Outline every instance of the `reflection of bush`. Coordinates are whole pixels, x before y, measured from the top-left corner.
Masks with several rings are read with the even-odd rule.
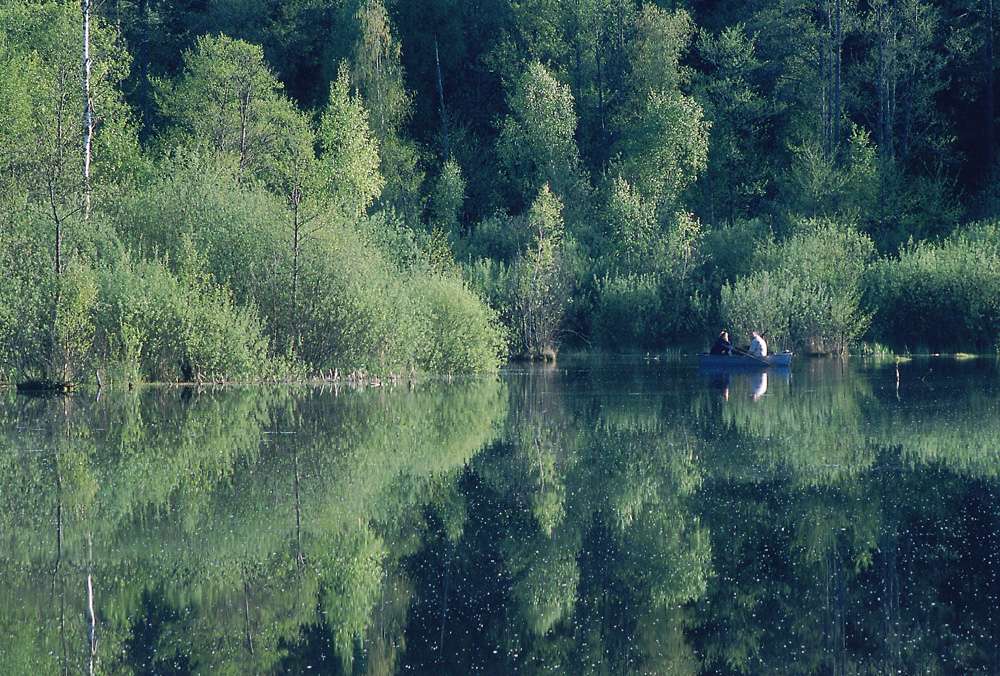
[[[871,470],[880,448],[900,447],[904,458],[916,465],[940,463],[962,474],[994,476],[998,470],[996,439],[1000,433],[995,413],[995,397],[988,382],[977,376],[973,382],[962,377],[963,372],[982,374],[983,362],[961,366],[941,360],[933,365],[925,362],[902,367],[904,381],[910,381],[902,400],[896,398],[895,389],[878,385],[896,382],[893,367],[858,370],[849,365],[850,376],[843,376],[845,364],[838,360],[814,360],[794,374],[795,387],[772,377],[769,391],[780,395],[755,401],[743,396],[731,396],[725,406],[713,408],[708,393],[692,399],[689,404],[696,419],[695,434],[716,440],[706,446],[704,470],[708,475],[740,481],[765,481],[778,477],[795,476],[805,482],[828,485],[851,479]],[[921,406],[922,396],[949,402],[944,406]]]
[[[48,579],[60,556],[71,586],[66,593],[76,609],[85,601],[76,573],[92,562],[98,584],[95,601],[101,617],[100,659],[107,666],[118,664],[132,631],[149,632],[159,660],[180,660],[205,670],[241,668],[252,674],[271,669],[307,626],[324,626],[342,658],[350,660],[356,641],[367,631],[389,553],[383,537],[411,520],[442,475],[455,472],[496,435],[504,400],[497,380],[474,380],[447,385],[431,382],[414,392],[405,390],[335,393],[241,390],[197,394],[171,388],[106,394],[97,402],[81,399],[10,399],[0,422],[13,448],[0,455],[0,478],[18,490],[0,495],[4,579],[8,578],[8,563],[17,559],[24,580]],[[0,617],[24,617],[23,631],[59,632],[59,623],[45,619],[59,610],[31,600],[31,594],[49,595],[52,585],[29,582],[17,596],[0,597]],[[130,617],[142,606],[161,623],[155,626],[132,626]],[[86,645],[73,645],[73,655],[85,655]],[[57,634],[41,643],[57,644]],[[52,525],[59,512],[62,527]],[[29,673],[15,666],[10,673]]]

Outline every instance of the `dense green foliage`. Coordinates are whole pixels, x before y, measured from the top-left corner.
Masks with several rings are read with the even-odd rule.
[[[724,324],[740,343],[752,323],[778,348],[840,353],[869,340],[905,349],[996,351],[1000,334],[989,272],[1000,265],[995,248],[975,245],[1000,206],[997,185],[995,12],[992,2],[970,8],[945,0],[847,5],[814,0],[641,3],[635,0],[511,3],[501,0],[468,6],[455,0],[359,0],[238,3],[107,0],[91,11],[89,89],[84,91],[82,11],[67,0],[11,0],[0,7],[0,261],[0,357],[7,377],[88,378],[95,369],[151,380],[207,374],[249,378],[363,366],[381,371],[495,369],[506,355],[551,356],[566,342],[623,349],[702,345]],[[84,110],[94,119],[92,164],[83,178]],[[125,307],[157,298],[170,312]],[[934,312],[962,317],[943,332]],[[983,271],[956,287],[963,264]],[[129,288],[148,279],[158,292]]]

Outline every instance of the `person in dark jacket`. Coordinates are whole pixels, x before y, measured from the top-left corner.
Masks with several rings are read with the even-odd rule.
[[[722,331],[710,349],[709,354],[716,355],[731,356],[732,345],[729,339],[727,331]]]

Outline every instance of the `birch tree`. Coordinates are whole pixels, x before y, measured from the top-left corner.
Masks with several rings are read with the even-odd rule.
[[[499,153],[506,166],[509,178],[521,196],[534,198],[545,185],[565,203],[573,194],[583,176],[575,135],[577,122],[573,95],[569,86],[561,83],[538,61],[532,61],[512,85],[508,95],[510,113],[503,123],[499,142]]]
[[[385,182],[380,194],[382,203],[395,208],[411,221],[420,211],[419,193],[424,177],[418,163],[419,153],[416,144],[405,136],[402,128],[410,120],[412,101],[404,83],[402,60],[402,45],[397,36],[390,17],[382,0],[363,0],[355,18],[359,28],[359,37],[354,48],[352,80],[358,88],[369,114],[370,123],[377,139],[381,165],[380,170]]]
[[[277,170],[274,159],[282,156],[282,146],[287,146],[287,138],[298,126],[294,104],[282,95],[283,86],[265,62],[262,49],[258,46],[222,35],[217,37],[200,35],[193,48],[184,53],[184,73],[178,82],[161,81],[157,82],[157,101],[161,110],[175,125],[166,142],[187,145],[204,145],[212,151],[233,154],[246,178],[265,178]]]
[[[24,269],[42,264],[50,271],[50,282],[41,284],[50,291],[40,312],[37,308],[22,315],[39,323],[32,333],[31,352],[18,350],[21,362],[34,361],[33,371],[64,380],[77,374],[88,345],[89,304],[93,299],[89,276],[89,263],[79,250],[82,227],[91,210],[91,190],[96,181],[117,180],[108,169],[122,166],[121,152],[130,140],[129,119],[118,86],[128,69],[128,59],[114,30],[89,18],[88,8],[57,2],[11,2],[0,8],[0,25],[4,26],[3,70],[9,74],[0,93],[0,110],[8,110],[5,150],[0,156],[0,166],[12,235],[19,230],[28,240],[45,243],[37,250],[45,259],[18,260],[12,275],[35,278]],[[117,129],[104,144],[101,130],[106,126]],[[65,274],[71,266],[75,272],[69,277]]]

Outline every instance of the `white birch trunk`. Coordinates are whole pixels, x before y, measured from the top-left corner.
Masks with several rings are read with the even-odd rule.
[[[83,179],[83,199],[82,212],[84,221],[89,219],[91,195],[90,184],[90,170],[93,129],[93,119],[92,114],[93,108],[90,91],[90,84],[91,62],[89,45],[90,23],[90,0],[81,0],[83,19],[83,62],[84,72],[83,85],[85,97],[84,122],[84,138],[82,175]]]

